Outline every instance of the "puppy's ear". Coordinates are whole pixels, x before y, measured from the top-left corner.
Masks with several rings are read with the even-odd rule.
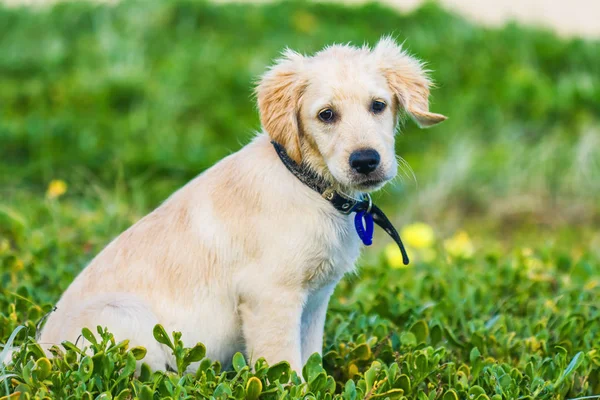
[[[422,128],[433,126],[447,119],[444,115],[429,112],[429,89],[432,84],[426,73],[421,62],[407,54],[394,40],[389,37],[383,37],[372,51],[376,58],[380,69],[386,78],[390,87],[396,96],[399,103],[418,125]]]
[[[272,139],[285,147],[289,156],[297,162],[301,162],[300,130],[298,120],[299,106],[302,94],[306,86],[305,82],[301,75],[301,70],[304,60],[303,56],[289,49],[283,53],[283,57],[262,76],[256,88],[256,93],[262,126]]]

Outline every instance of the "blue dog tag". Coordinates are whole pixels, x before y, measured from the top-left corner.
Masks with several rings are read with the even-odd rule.
[[[374,230],[374,221],[372,215],[369,213],[364,211],[360,211],[356,213],[354,221],[356,231],[359,237],[366,246],[371,246],[372,242]],[[364,219],[364,225],[362,224]]]

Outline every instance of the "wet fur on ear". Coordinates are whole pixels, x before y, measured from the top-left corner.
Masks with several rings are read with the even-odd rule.
[[[380,69],[386,78],[390,87],[395,94],[400,105],[421,128],[433,126],[447,119],[444,115],[429,112],[429,97],[431,82],[421,62],[408,54],[391,37],[383,37],[371,52],[376,58]]]
[[[272,139],[284,146],[289,156],[300,164],[302,158],[301,154],[300,131],[298,117],[300,102],[306,83],[300,74],[305,57],[291,50],[287,49],[282,56],[261,78],[256,88],[256,94],[262,127]]]

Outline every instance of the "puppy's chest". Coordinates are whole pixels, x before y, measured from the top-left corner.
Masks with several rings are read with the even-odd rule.
[[[344,274],[353,270],[360,251],[360,246],[358,237],[349,219],[346,215],[331,219],[325,219],[318,228],[315,237],[314,247],[309,251],[303,278],[306,286],[313,288],[322,287],[340,279]]]

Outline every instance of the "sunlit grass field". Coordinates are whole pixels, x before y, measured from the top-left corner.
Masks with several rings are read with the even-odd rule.
[[[70,3],[47,10],[0,9],[0,343],[24,344],[14,356],[14,364],[0,369],[0,397],[76,399],[240,398],[449,399],[560,399],[600,394],[600,42],[558,38],[553,33],[511,25],[496,30],[475,26],[430,4],[406,16],[375,4],[348,9],[338,5],[292,2],[269,5],[214,5],[203,1],[126,1],[116,6]],[[397,153],[410,164],[376,199],[402,230],[413,262],[405,268],[387,237],[379,234],[361,259],[358,275],[344,278],[330,304],[323,357],[313,357],[300,380],[285,364],[273,366],[237,355],[230,372],[206,359],[196,375],[184,374],[185,364],[203,357],[203,346],[184,350],[176,335],[156,329],[156,339],[172,345],[181,370],[133,375],[135,360],[144,356],[144,349],[131,349],[123,341],[93,327],[85,335],[92,347],[86,356],[69,343],[56,350],[58,357],[48,359],[33,343],[36,326],[76,275],[110,240],[163,201],[169,194],[224,156],[242,147],[260,127],[252,93],[253,83],[285,46],[308,54],[334,42],[373,43],[383,34],[394,34],[416,56],[426,61],[437,84],[430,108],[451,118],[434,129],[421,131],[407,120],[397,141]]]

